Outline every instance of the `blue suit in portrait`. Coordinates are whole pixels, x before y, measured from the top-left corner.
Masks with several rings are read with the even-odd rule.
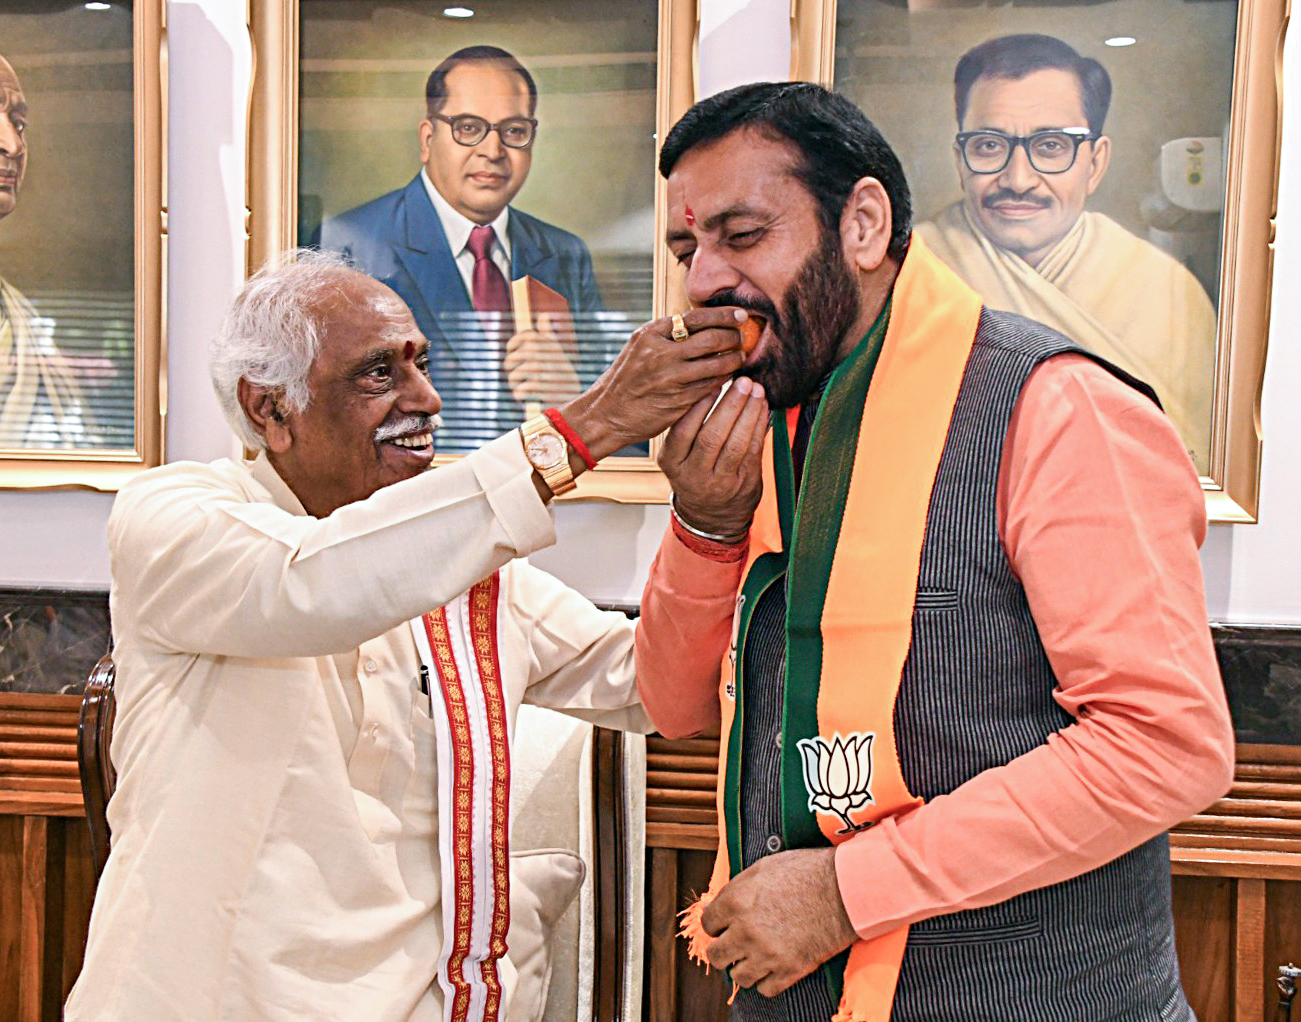
[[[344,253],[358,268],[387,284],[406,302],[430,344],[430,376],[443,399],[445,425],[437,437],[440,453],[464,453],[516,426],[523,418],[523,409],[500,388],[499,351],[486,339],[480,314],[475,313],[440,220],[421,179],[422,170],[408,185],[325,221],[320,230],[320,247]],[[579,237],[511,207],[508,225],[512,280],[528,275],[560,293],[568,302],[574,319],[578,356],[575,368],[584,388],[607,366],[628,336],[624,330],[612,331],[606,322],[588,248]]]

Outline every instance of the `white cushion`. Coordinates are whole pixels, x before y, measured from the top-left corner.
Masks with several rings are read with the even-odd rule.
[[[513,853],[511,857],[510,921],[507,955],[517,974],[516,985],[505,1015],[507,1022],[538,1022],[543,1016],[552,969],[552,929],[581,889],[587,867],[578,855],[566,849],[537,849]]]

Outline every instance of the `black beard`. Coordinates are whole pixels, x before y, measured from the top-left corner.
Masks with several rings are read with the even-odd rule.
[[[709,306],[736,305],[765,316],[776,342],[760,359],[737,374],[750,377],[763,385],[770,408],[783,409],[797,406],[813,395],[834,367],[842,342],[861,314],[861,297],[858,285],[841,252],[838,232],[822,229],[817,249],[807,258],[782,297],[780,314],[765,298],[744,298],[729,290],[712,296],[705,304]]]

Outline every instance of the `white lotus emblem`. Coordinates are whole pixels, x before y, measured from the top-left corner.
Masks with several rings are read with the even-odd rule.
[[[846,825],[840,834],[867,829],[872,823],[855,824],[849,814],[874,801],[870,788],[872,776],[872,749],[875,733],[853,733],[843,739],[837,733],[830,743],[821,736],[799,740],[798,746],[802,759],[804,782],[809,793],[808,810],[838,815]]]

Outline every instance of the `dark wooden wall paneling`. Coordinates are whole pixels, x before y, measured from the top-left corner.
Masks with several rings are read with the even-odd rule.
[[[0,694],[0,1018],[17,1022],[59,1022],[62,1004],[81,966],[94,888],[88,832],[82,812],[75,746],[80,699],[75,696]]]

